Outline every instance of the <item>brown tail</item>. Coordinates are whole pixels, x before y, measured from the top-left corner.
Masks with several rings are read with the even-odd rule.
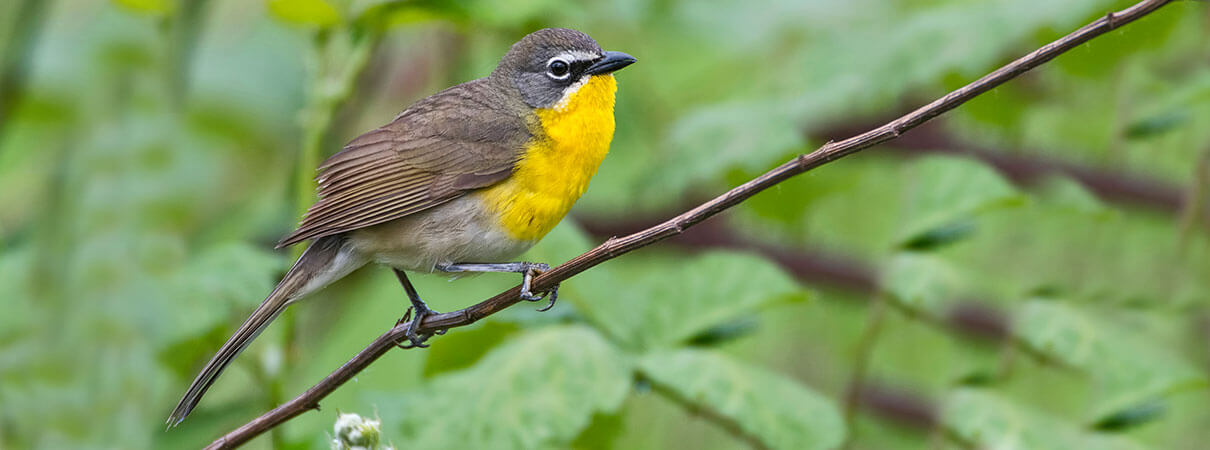
[[[194,408],[207,390],[222,372],[287,306],[291,302],[340,278],[364,264],[364,259],[358,258],[347,249],[342,249],[344,238],[337,236],[328,236],[316,240],[303,254],[264,301],[236,331],[209,361],[195,379],[167,420],[170,427],[179,424]]]

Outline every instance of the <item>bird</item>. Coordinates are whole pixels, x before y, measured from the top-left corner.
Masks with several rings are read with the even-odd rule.
[[[631,54],[603,50],[589,35],[568,28],[548,28],[532,32],[513,44],[489,75],[442,90],[409,106],[386,125],[359,135],[320,165],[317,177],[317,201],[308,209],[298,227],[279,242],[278,249],[307,241],[311,243],[265,299],[204,366],[168,418],[170,428],[183,421],[222,372],[287,306],[372,262],[392,268],[411,302],[399,324],[416,312],[401,347],[425,347],[432,333],[418,334],[418,325],[433,311],[421,300],[406,273],[516,272],[522,275],[521,298],[533,302],[549,297],[548,310],[557,298],[557,285],[546,292],[531,292],[530,279],[550,268],[547,264],[513,261],[557,225],[584,192],[610,148],[615,127],[614,108],[617,85],[613,73],[637,61]]]

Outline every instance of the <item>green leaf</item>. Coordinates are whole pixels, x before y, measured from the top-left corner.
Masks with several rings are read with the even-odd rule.
[[[1140,404],[1140,405],[1119,411],[1111,415],[1104,417],[1092,424],[1093,428],[1104,431],[1120,431],[1153,421],[1162,417],[1166,411],[1166,403],[1159,401],[1153,401]]]
[[[238,310],[242,315],[247,307],[258,304],[268,295],[277,280],[277,276],[285,267],[284,260],[274,253],[242,242],[215,245],[198,252],[186,266],[173,274],[172,302],[175,308],[173,314],[162,316],[156,321],[168,336],[164,341],[169,342],[180,337],[192,337],[211,331],[214,325],[228,321],[232,309]]]
[[[778,266],[756,255],[727,251],[713,251],[698,256],[650,259],[635,259],[617,267],[587,296],[588,302],[578,308],[621,342],[644,348],[669,347],[683,344],[715,327],[750,316],[753,312],[780,302],[805,300],[806,292]]]
[[[455,333],[449,333],[441,337],[441,345],[435,345],[426,351],[427,356],[423,372],[424,376],[431,377],[455,370],[462,369],[471,366],[491,350],[517,333],[520,328],[517,324],[495,320],[481,322],[469,327],[460,329]]]
[[[437,20],[447,20],[457,22],[465,22],[468,14],[472,12],[467,6],[459,2],[449,2],[437,0],[375,0],[368,4],[358,4],[357,9],[350,14],[356,17],[355,22],[361,25],[376,27],[380,30],[384,30]]]
[[[582,326],[561,326],[531,332],[491,352],[471,368],[440,376],[394,405],[403,408],[394,419],[385,408],[381,413],[385,420],[402,419],[399,447],[432,448],[538,448],[565,445],[587,427],[594,414],[611,412],[619,408],[629,389],[633,377],[630,361],[593,330]]]
[[[329,2],[324,0],[268,0],[267,5],[271,13],[280,20],[290,24],[323,28],[334,26],[342,21],[342,16],[339,10]]]
[[[1046,179],[1040,187],[1042,192],[1039,196],[1047,206],[1051,206],[1100,218],[1108,218],[1114,215],[1115,211],[1106,205],[1083,185],[1077,181],[1065,176],[1054,176]]]
[[[580,8],[574,3],[555,0],[463,0],[463,4],[465,9],[475,22],[494,27],[506,28],[523,26],[536,20],[547,20],[555,14],[567,14]]]
[[[930,254],[915,252],[901,252],[892,259],[890,264],[883,272],[882,288],[898,302],[913,311],[929,314],[936,314],[942,312],[945,306],[958,294],[961,278],[955,269],[943,259]]]
[[[6,301],[2,302],[5,314],[0,315],[0,349],[11,355],[16,355],[16,352],[10,352],[7,344],[21,341],[20,336],[40,328],[40,318],[36,313],[36,306],[41,302],[34,289],[36,253],[27,248],[10,248],[0,250],[0,285],[5,293]],[[1,374],[6,364],[0,364]]]
[[[701,332],[696,334],[686,341],[686,344],[690,346],[701,347],[717,346],[737,339],[746,336],[755,332],[759,325],[759,321],[754,317],[750,317],[731,321],[706,329]]]
[[[670,346],[680,344],[711,329],[748,316],[759,309],[779,302],[806,300],[806,292],[793,279],[774,263],[755,255],[728,251],[712,251],[691,258],[686,262],[668,260],[626,265],[624,284],[634,287],[644,307],[631,309],[642,314],[629,324],[633,334],[643,336],[647,346]],[[617,305],[622,302],[602,302],[601,305]]]
[[[781,375],[735,361],[710,351],[698,350],[679,350],[653,353],[643,357],[639,362],[641,372],[660,391],[695,409],[729,422],[740,430],[746,439],[759,441],[770,448],[781,449],[814,449],[835,448],[843,441],[845,433],[839,410],[825,397]]]
[[[1144,139],[1158,136],[1183,126],[1190,121],[1191,115],[1187,110],[1179,109],[1167,111],[1135,121],[1128,126],[1125,131],[1125,136],[1129,139]]]
[[[863,115],[875,115],[896,107],[915,92],[939,92],[947,76],[958,75],[966,83],[1018,54],[1031,35],[1082,25],[1089,13],[1110,7],[1105,0],[1044,1],[993,0],[974,3],[942,2],[928,7],[904,8],[892,3],[880,8],[869,8],[867,3],[835,2],[803,4],[799,2],[774,2],[755,13],[737,5],[680,6],[684,13],[695,17],[685,34],[701,34],[712,55],[697,57],[712,62],[707,72],[747,74],[740,86],[730,87],[725,77],[705,77],[698,83],[673,83],[698,97],[723,97],[703,106],[701,98],[684,99],[691,107],[671,125],[666,147],[674,162],[662,164],[653,180],[664,184],[656,192],[682,192],[694,183],[712,179],[736,165],[769,164],[802,144],[803,126],[831,124]],[[783,70],[761,71],[752,69],[774,59]],[[811,136],[820,139],[842,139],[849,136]],[[1016,103],[987,110],[1019,107]],[[744,30],[723,34],[717,30]]]
[[[1168,346],[1148,341],[1125,327],[1111,323],[1056,301],[1035,300],[1027,303],[1016,319],[1016,334],[1029,345],[1039,351],[1082,370],[1094,380],[1095,401],[1090,408],[1090,422],[1104,422],[1110,417],[1184,389],[1206,386],[1206,377],[1192,364],[1165,350]]]
[[[618,436],[626,432],[626,408],[622,408],[610,414],[598,414],[594,416],[589,427],[582,431],[572,443],[568,447],[580,450],[608,450],[619,448],[615,443]]]
[[[1065,423],[1060,419],[1015,404],[988,392],[976,389],[959,389],[948,396],[944,403],[943,426],[975,448],[1020,449],[1064,449],[1088,448],[1103,449],[1141,449],[1142,447],[1127,439],[1084,431],[1074,424]]]
[[[758,102],[722,105],[702,109],[682,119],[672,126],[666,145],[670,150],[658,164],[660,170],[649,174],[645,195],[664,196],[680,196],[685,190],[710,180],[717,179],[733,168],[764,171],[781,162],[794,152],[803,148],[805,142],[795,123],[781,114],[778,105]]]
[[[172,0],[114,0],[115,3],[125,8],[142,13],[157,15],[165,15],[171,13],[176,7],[176,2]]]
[[[937,249],[946,245],[960,241],[972,235],[976,229],[976,223],[972,220],[959,220],[947,225],[931,229],[915,236],[906,241],[902,242],[901,247],[908,250],[917,251],[928,251]]]
[[[1131,24],[1128,32],[1108,34],[1051,62],[1045,75],[1037,78],[1038,83],[1011,83],[973,101],[949,114],[948,128],[973,144],[1021,149],[1088,165],[1130,168],[1135,172],[1145,172],[1162,178],[1181,180],[1189,174],[1188,163],[1201,147],[1190,142],[1206,142],[1210,128],[1197,125],[1210,119],[1207,97],[1194,94],[1205,71],[1205,65],[1191,66],[1189,71],[1177,75],[1156,71],[1155,67],[1171,64],[1180,65],[1188,60],[1186,45],[1204,40],[1190,39],[1192,31],[1206,28],[1203,22],[1181,13],[1159,13]],[[1089,6],[1085,21],[1126,5],[1098,2]],[[980,109],[987,113],[975,123],[967,118]],[[1075,5],[1082,2],[1049,2]]]
[[[899,242],[903,244],[918,240],[924,236],[963,221],[970,221],[977,213],[998,207],[1023,204],[1024,197],[1013,187],[993,170],[983,164],[969,159],[946,156],[930,156],[915,162],[906,169],[910,181],[908,198],[909,210],[905,221],[899,231]]]
[[[198,361],[209,357],[216,348],[230,336],[234,326],[230,321],[234,317],[243,317],[271,291],[278,276],[285,268],[284,260],[272,252],[243,243],[225,243],[203,249],[186,265],[171,273],[170,285],[161,298],[155,298],[145,310],[149,316],[143,332],[156,337],[153,341],[161,346],[156,351],[162,364],[174,370],[183,379],[193,376]]]
[[[560,290],[561,301],[574,304],[577,311],[616,341],[631,347],[665,347],[683,344],[721,325],[744,318],[752,312],[781,302],[806,300],[806,291],[777,265],[758,256],[732,251],[710,251],[695,256],[655,257],[643,254],[627,256],[624,264],[612,264],[596,267],[564,283]],[[530,254],[542,260],[555,262],[570,259],[589,247],[587,238],[574,226],[564,224],[557,228]]]

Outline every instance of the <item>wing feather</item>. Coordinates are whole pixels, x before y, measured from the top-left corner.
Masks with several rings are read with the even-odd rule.
[[[495,184],[509,176],[534,132],[532,113],[516,101],[510,100],[485,78],[451,88],[419,102],[399,115],[392,123],[359,136],[322,164],[317,177],[319,199],[307,212],[297,229],[281,240],[278,246],[282,247],[307,240],[375,225],[422,211],[455,199],[470,191]]]

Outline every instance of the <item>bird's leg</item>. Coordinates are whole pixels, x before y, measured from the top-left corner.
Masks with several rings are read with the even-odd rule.
[[[403,286],[409,298],[411,306],[401,319],[400,318],[396,325],[406,322],[411,318],[411,322],[405,336],[410,342],[407,344],[397,344],[402,348],[424,348],[430,346],[423,343],[433,335],[428,333],[422,335],[417,333],[420,325],[424,318],[436,312],[429,308],[420,298],[417,292],[404,272],[398,269],[394,269],[395,274]],[[446,330],[438,330],[435,334],[444,334]],[[413,317],[413,310],[415,313]]]
[[[545,297],[545,294],[534,294],[530,289],[532,278],[550,269],[549,265],[542,263],[520,262],[512,262],[508,263],[466,263],[444,264],[437,265],[436,269],[445,272],[511,272],[523,274],[520,298],[527,301],[538,301]],[[546,311],[552,308],[557,298],[559,284],[557,284],[549,290],[549,303],[538,311]]]

